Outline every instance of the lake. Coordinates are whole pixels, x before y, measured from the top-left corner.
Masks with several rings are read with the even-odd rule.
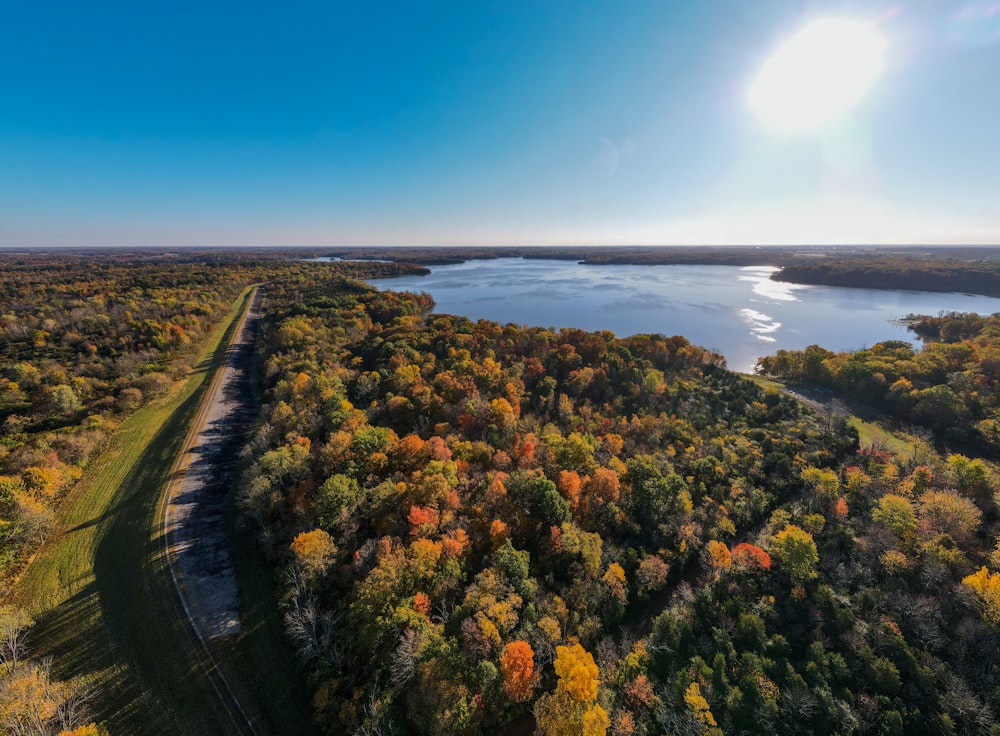
[[[750,373],[758,357],[783,349],[800,349],[815,343],[832,350],[853,350],[891,339],[919,342],[912,332],[893,322],[909,314],[937,314],[942,311],[1000,313],[1000,299],[976,295],[798,285],[771,281],[772,267],[581,265],[572,261],[496,259],[433,267],[431,275],[372,280],[371,284],[387,289],[430,293],[436,302],[435,311],[500,322],[549,327],[574,327],[592,331],[610,330],[621,336],[645,333],[682,335],[692,342],[724,354],[731,369]]]

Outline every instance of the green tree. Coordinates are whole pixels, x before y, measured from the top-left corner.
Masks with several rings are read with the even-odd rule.
[[[48,393],[48,399],[52,412],[63,415],[71,414],[79,409],[80,404],[79,400],[71,387],[65,384],[53,386]]]
[[[780,566],[795,583],[801,583],[817,577],[816,567],[819,561],[818,553],[812,535],[795,525],[789,524],[771,540],[770,553]]]
[[[343,474],[334,474],[328,478],[318,490],[312,500],[312,512],[319,526],[325,529],[330,529],[346,515],[352,514],[363,498],[363,494],[356,480]]]
[[[911,541],[918,527],[916,514],[912,503],[905,497],[893,494],[887,494],[880,499],[878,505],[872,512],[872,519],[893,531],[900,540]]]
[[[952,454],[947,457],[947,466],[954,479],[958,489],[965,493],[979,497],[988,497],[991,490],[991,485],[987,469],[982,460],[978,458],[972,459],[960,454]]]

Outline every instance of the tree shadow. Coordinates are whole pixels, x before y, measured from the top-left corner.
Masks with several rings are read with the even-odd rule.
[[[230,719],[217,700],[194,634],[184,617],[164,551],[159,519],[161,494],[166,482],[185,470],[170,473],[201,401],[210,386],[212,368],[225,360],[237,321],[232,322],[211,357],[198,363],[199,385],[166,419],[115,490],[111,505],[99,516],[68,529],[68,535],[95,526],[94,579],[57,607],[38,616],[32,639],[33,656],[52,656],[55,676],[61,679],[80,678],[95,691],[94,713],[115,734],[229,734]]]

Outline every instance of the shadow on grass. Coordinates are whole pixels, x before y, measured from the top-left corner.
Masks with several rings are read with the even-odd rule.
[[[180,452],[187,426],[196,409],[205,387],[199,387],[166,421],[127,476],[117,494],[118,504],[102,523],[94,563],[95,580],[106,628],[119,658],[127,660],[131,671],[141,685],[139,723],[110,723],[113,733],[166,732],[161,728],[150,728],[165,713],[174,712],[185,721],[183,733],[213,733],[200,723],[212,710],[211,694],[202,692],[204,686],[190,675],[197,669],[198,660],[189,658],[190,645],[174,602],[174,593],[162,553],[157,514],[160,492],[176,455]]]
[[[106,655],[106,642],[102,642],[95,634],[93,623],[98,615],[98,601],[95,585],[91,583],[72,596],[62,605],[38,617],[32,638],[32,653],[37,656],[51,657],[55,659],[57,673],[61,679],[82,676],[88,679],[98,670],[103,669],[101,661]]]
[[[183,441],[184,433],[204,390],[200,385],[169,417],[116,489],[114,505],[87,525],[97,525],[93,581],[55,609],[40,617],[36,629],[36,648],[38,655],[53,657],[56,673],[60,678],[81,677],[97,694],[94,710],[114,733],[131,734],[187,733],[196,734],[226,733],[214,725],[214,703],[199,672],[201,665],[196,657],[190,657],[184,623],[174,609],[174,594],[161,552],[159,534],[149,535],[155,526],[159,495],[164,479]]]
[[[70,533],[95,525],[94,581],[53,610],[39,616],[35,632],[35,651],[40,656],[53,656],[56,675],[62,678],[81,677],[96,691],[95,713],[116,734],[227,734],[225,713],[220,713],[191,640],[193,636],[180,612],[161,546],[158,512],[160,495],[210,381],[211,369],[226,353],[234,322],[209,360],[203,362],[193,379],[200,383],[168,417],[114,491],[112,505],[95,519],[72,528]]]
[[[180,606],[163,550],[159,515],[161,494],[211,380],[212,369],[223,364],[238,319],[233,321],[209,360],[202,361],[191,380],[199,382],[160,427],[114,491],[112,503],[95,518],[68,530],[72,534],[94,526],[93,580],[56,608],[38,616],[33,648],[38,656],[53,656],[55,674],[62,679],[80,677],[95,691],[94,714],[116,734],[229,734],[232,722],[217,698],[197,642]],[[212,647],[238,677],[235,684],[242,700],[248,695],[264,711],[268,725],[262,733],[305,733],[307,708],[300,679],[287,671],[293,660],[282,634],[268,566],[248,560],[243,548],[238,567],[252,572],[239,578],[250,586],[248,599],[255,602],[245,616],[247,627],[239,638]]]

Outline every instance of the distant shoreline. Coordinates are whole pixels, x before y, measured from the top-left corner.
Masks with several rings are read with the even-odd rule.
[[[802,284],[892,290],[965,293],[986,296],[1000,296],[1000,246],[928,246],[740,246],[644,247],[621,246],[617,247],[569,248],[562,247],[432,248],[411,247],[341,249],[326,255],[352,260],[406,261],[425,266],[457,264],[472,260],[490,260],[500,258],[518,258],[574,261],[583,265],[692,265],[769,266],[781,268],[771,276],[771,280]]]
[[[504,258],[546,259],[574,261],[583,265],[684,265],[771,266],[782,269],[770,277],[776,281],[813,285],[937,292],[956,292],[993,297],[1000,296],[1000,246],[854,245],[818,246],[622,246],[575,247],[559,246],[434,247],[418,246],[295,247],[162,247],[110,248],[0,247],[0,259],[32,259],[55,253],[81,258],[110,254],[122,261],[197,257],[207,261],[249,258],[275,260],[327,257],[359,261],[404,262],[425,267]]]

